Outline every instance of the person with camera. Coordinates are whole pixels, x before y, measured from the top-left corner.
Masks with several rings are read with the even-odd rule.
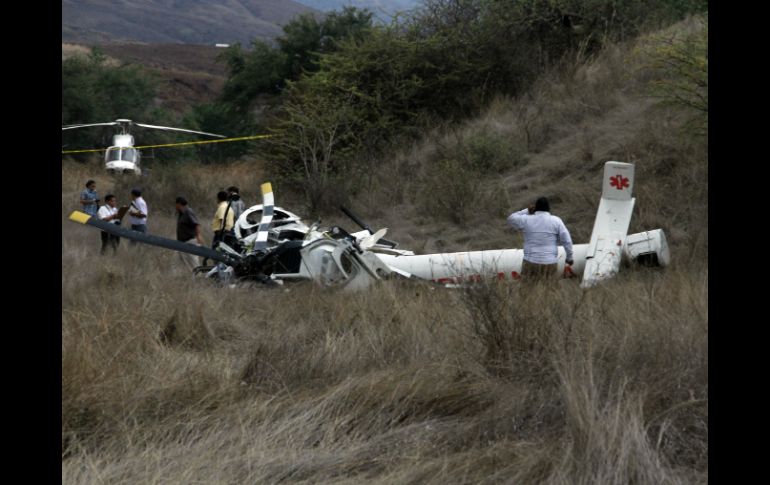
[[[119,226],[121,222],[117,205],[116,197],[109,193],[105,198],[105,205],[99,208],[97,216],[100,220],[111,223]],[[113,255],[116,254],[117,248],[121,237],[101,231],[101,255],[105,254],[108,246],[112,248],[113,252]]]
[[[98,194],[96,190],[96,182],[93,180],[88,180],[86,184],[86,189],[80,192],[80,202],[83,208],[83,212],[91,216],[96,216],[99,202]]]

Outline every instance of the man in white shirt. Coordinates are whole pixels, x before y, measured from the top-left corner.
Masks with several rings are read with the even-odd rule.
[[[521,231],[524,235],[524,258],[522,270],[522,276],[527,279],[551,278],[555,276],[558,260],[558,245],[562,245],[566,253],[566,264],[571,266],[574,262],[571,236],[563,222],[559,217],[550,214],[550,206],[546,197],[539,197],[535,204],[531,205],[526,209],[512,213],[507,219],[508,223],[515,229]]]
[[[146,233],[147,231],[147,220],[148,208],[146,203],[142,197],[140,189],[134,188],[131,192],[132,201],[128,212],[131,229],[139,232]],[[132,245],[136,243],[135,241],[131,241]]]
[[[109,194],[105,198],[105,205],[99,208],[97,215],[98,219],[118,225],[120,225],[120,220],[118,217],[118,210],[115,195]],[[115,254],[120,240],[119,236],[113,235],[101,230],[101,240],[102,244],[101,249],[101,254],[104,255],[108,246],[110,246]]]

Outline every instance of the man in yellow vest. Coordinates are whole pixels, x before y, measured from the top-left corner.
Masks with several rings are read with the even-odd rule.
[[[227,203],[228,194],[224,191],[220,191],[217,195],[218,205],[212,223],[212,229],[214,233],[213,243],[215,248],[217,242],[223,239],[224,235],[233,229],[234,225],[234,212],[232,208],[228,208],[228,201]]]

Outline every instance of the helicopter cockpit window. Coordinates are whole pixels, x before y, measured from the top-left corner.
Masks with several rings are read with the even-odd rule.
[[[108,150],[107,155],[107,161],[116,161],[121,160],[120,155],[120,150],[121,149],[117,148],[116,149],[112,149]]]
[[[122,159],[126,161],[134,162],[136,158],[136,149],[132,148],[124,148],[122,151]]]

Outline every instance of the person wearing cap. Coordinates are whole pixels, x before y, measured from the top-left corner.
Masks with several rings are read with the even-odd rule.
[[[201,226],[196,214],[188,205],[188,201],[184,197],[180,196],[176,198],[175,206],[177,214],[177,221],[176,232],[177,240],[197,246],[203,246],[203,241],[201,233]],[[194,255],[180,252],[180,255],[185,263],[192,269],[199,265],[198,257]]]
[[[510,214],[506,221],[515,229],[522,232],[524,236],[524,254],[522,270],[522,276],[525,280],[548,279],[555,277],[557,273],[558,253],[558,245],[563,245],[566,255],[566,265],[573,265],[573,248],[570,234],[562,220],[558,217],[550,214],[550,206],[547,197],[540,197],[530,207]]]
[[[132,201],[128,212],[130,225],[132,230],[144,233],[147,233],[147,222],[148,208],[146,203],[141,196],[141,190],[137,188],[131,189],[131,195]],[[131,244],[135,244],[135,241],[131,241]]]

